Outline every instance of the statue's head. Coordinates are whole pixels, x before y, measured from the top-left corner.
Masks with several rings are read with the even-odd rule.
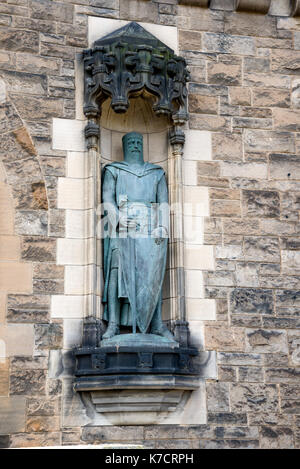
[[[122,139],[124,156],[124,159],[132,159],[143,160],[143,135],[137,132],[131,132],[126,134],[125,134]]]

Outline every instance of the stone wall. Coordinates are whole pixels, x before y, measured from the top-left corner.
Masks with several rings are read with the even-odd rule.
[[[88,443],[138,443],[153,448],[292,448],[300,446],[299,372],[300,360],[299,306],[300,300],[299,213],[300,209],[299,112],[300,25],[295,2],[252,2],[270,5],[259,13],[247,13],[249,2],[240,2],[240,11],[235,11],[230,1],[204,2],[126,0],[9,0],[0,2],[0,193],[0,414],[0,446],[10,447]],[[206,380],[206,423],[190,426],[168,425],[125,427],[78,425],[75,420],[64,418],[71,379],[68,350],[80,334],[81,310],[76,309],[82,295],[80,278],[86,277],[89,263],[85,258],[74,263],[60,261],[83,246],[86,254],[90,236],[71,234],[81,215],[72,194],[87,202],[81,210],[89,210],[85,181],[90,176],[81,177],[85,151],[74,137],[74,121],[78,123],[78,135],[83,130],[78,76],[81,50],[88,47],[88,24],[91,17],[111,18],[177,28],[180,54],[186,58],[190,68],[189,101],[190,118],[184,163],[186,199],[202,203],[201,217],[203,228],[196,243],[186,246],[187,307],[193,334],[199,331],[199,342],[206,351],[216,352],[217,379]],[[59,144],[54,144],[52,135],[62,137]],[[64,123],[59,133],[54,125]],[[71,193],[65,185],[72,184]]]

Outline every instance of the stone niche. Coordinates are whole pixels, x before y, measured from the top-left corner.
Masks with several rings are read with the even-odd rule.
[[[98,287],[102,282],[101,241],[98,237],[95,223],[95,239],[96,243],[94,305],[93,314],[85,318],[82,346],[74,350],[76,360],[75,377],[72,390],[69,383],[69,406],[73,400],[72,392],[77,393],[77,410],[82,422],[91,425],[122,425],[161,423],[198,424],[206,422],[204,378],[215,376],[214,365],[210,352],[200,352],[189,344],[189,332],[185,314],[183,244],[182,185],[182,159],[185,136],[184,131],[188,119],[186,83],[189,77],[184,59],[178,56],[167,46],[137,23],[129,23],[97,41],[93,47],[83,53],[85,90],[84,113],[88,120],[85,131],[88,153],[94,162],[95,186],[95,199],[99,201],[101,196],[101,168],[110,161],[122,160],[122,138],[125,133],[135,130],[143,134],[145,161],[161,165],[166,172],[169,192],[169,203],[180,207],[177,214],[171,212],[168,262],[163,289],[163,319],[172,331],[176,340],[171,348],[162,338],[154,349],[148,333],[142,343],[134,347],[123,344],[110,344],[102,338],[103,329],[100,292]],[[116,90],[115,84],[127,79],[129,89]]]

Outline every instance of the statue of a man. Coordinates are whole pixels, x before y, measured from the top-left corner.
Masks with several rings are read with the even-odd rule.
[[[124,162],[113,162],[105,166],[103,171],[102,198],[107,217],[106,230],[104,240],[104,292],[103,296],[104,310],[104,319],[108,321],[108,327],[102,339],[108,339],[120,333],[120,326],[132,326],[132,332],[150,333],[163,336],[174,341],[173,336],[163,323],[161,317],[162,295],[162,287],[166,264],[168,229],[168,217],[165,210],[168,205],[168,191],[164,171],[160,166],[144,162],[143,155],[143,138],[141,134],[132,131],[123,137],[123,144]]]

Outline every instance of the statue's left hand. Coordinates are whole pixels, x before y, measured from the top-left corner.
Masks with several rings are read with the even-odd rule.
[[[157,244],[161,244],[164,240],[164,239],[168,238],[168,234],[166,228],[161,226],[159,226],[152,231],[151,235],[154,239],[155,237],[155,243]]]

